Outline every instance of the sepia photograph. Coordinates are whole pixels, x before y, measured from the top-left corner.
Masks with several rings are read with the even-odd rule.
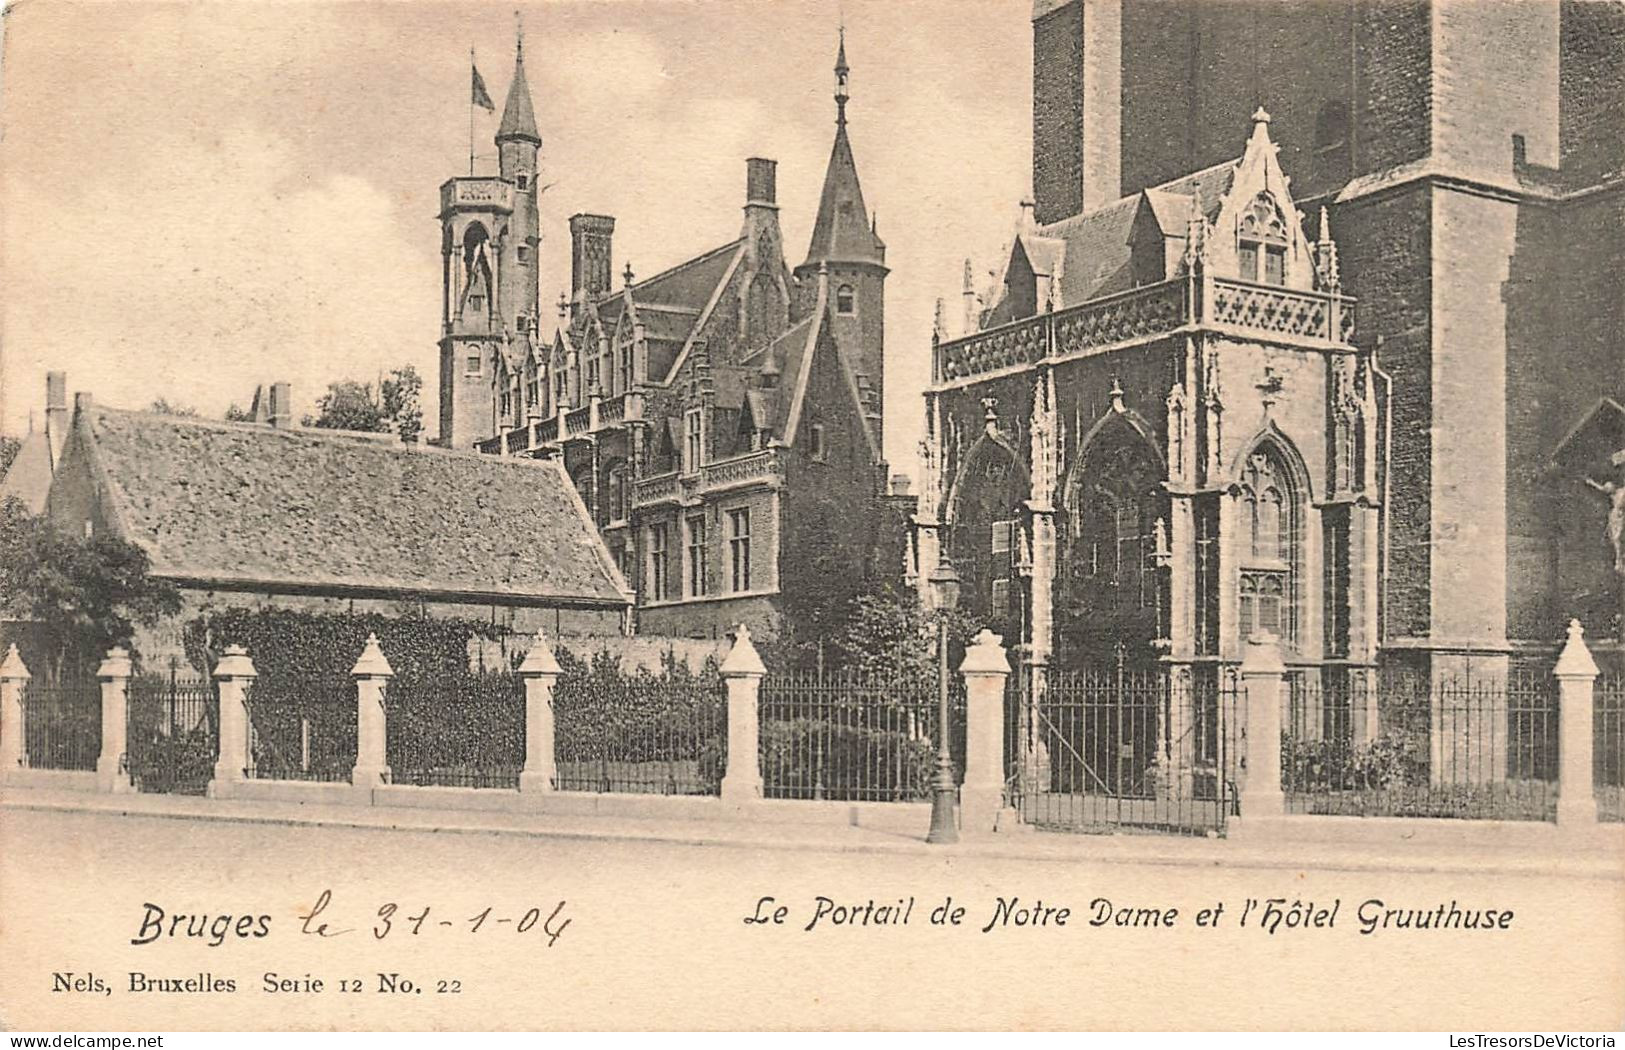
[[[1620,0],[309,0],[11,0],[0,29],[0,1030],[19,1048],[25,1033],[378,1032],[693,1031],[1524,1032],[1539,1042],[1453,1046],[1610,1047],[1625,1025],[1625,3]]]

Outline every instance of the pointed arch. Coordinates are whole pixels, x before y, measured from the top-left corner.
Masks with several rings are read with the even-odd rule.
[[[1074,665],[1110,665],[1120,649],[1134,662],[1156,658],[1155,641],[1166,636],[1167,584],[1165,577],[1168,505],[1166,461],[1148,423],[1130,411],[1113,406],[1084,435],[1063,489],[1058,536],[1061,544],[1060,575],[1054,591],[1057,651]]]
[[[961,459],[945,508],[946,549],[962,582],[961,608],[971,619],[1008,638],[1022,638],[1026,620],[1026,603],[1019,570],[1024,560],[1026,541],[1022,525],[1023,507],[1031,494],[1031,476],[1016,447],[998,432],[984,432]]]
[[[991,433],[983,432],[960,459],[944,505],[946,522],[952,524],[956,519],[956,509],[970,483],[972,467],[983,465],[979,461],[1000,451],[1009,458],[1021,480],[1024,492],[1030,492],[1030,475],[1019,451],[1002,433],[996,432]]]
[[[1254,631],[1263,630],[1277,635],[1289,650],[1304,642],[1300,628],[1305,619],[1305,597],[1309,587],[1306,570],[1311,488],[1308,469],[1295,444],[1270,421],[1246,443],[1232,467],[1231,493],[1238,502],[1234,532],[1227,546],[1238,568],[1238,643],[1243,643]]]
[[[1144,445],[1146,453],[1156,461],[1163,477],[1166,477],[1167,463],[1162,449],[1149,422],[1133,409],[1112,407],[1107,409],[1081,438],[1063,489],[1063,504],[1073,506],[1072,493],[1082,476],[1083,469],[1092,448],[1104,441],[1112,441],[1117,428],[1122,426]]]
[[[1306,503],[1312,503],[1314,499],[1311,482],[1311,476],[1306,462],[1296,444],[1273,420],[1268,420],[1240,446],[1242,451],[1231,461],[1228,473],[1230,486],[1234,488],[1242,484],[1251,457],[1266,445],[1277,452],[1288,472],[1292,483],[1301,494]]]

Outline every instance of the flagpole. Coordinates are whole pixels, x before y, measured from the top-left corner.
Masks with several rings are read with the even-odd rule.
[[[471,90],[469,106],[469,176],[473,178],[474,172],[474,102]],[[470,47],[470,56],[471,70],[476,69],[474,48]]]

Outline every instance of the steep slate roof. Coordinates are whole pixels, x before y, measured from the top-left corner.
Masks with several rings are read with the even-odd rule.
[[[1129,235],[1143,195],[1136,193],[1090,212],[1036,228],[1035,239],[1063,241],[1062,258],[1055,263],[1061,275],[1059,309],[1129,289],[1133,285]],[[1177,220],[1180,208],[1187,219],[1198,198],[1207,217],[1212,220],[1229,190],[1239,161],[1232,159],[1146,190],[1154,214],[1166,233],[1181,234],[1182,228],[1169,229],[1168,224]]]
[[[519,138],[531,140],[539,145],[541,141],[534,114],[531,96],[525,74],[521,40],[516,51],[515,69],[496,138],[498,142],[506,138]]]
[[[843,118],[838,124],[807,256],[805,266],[825,261],[884,263],[884,244],[871,227]]]
[[[116,531],[147,550],[156,573],[170,578],[325,592],[391,592],[451,601],[452,596],[543,605],[624,606],[630,598],[572,484],[555,463],[411,447],[332,433],[177,418],[91,406],[80,411],[72,440],[78,451],[92,456]]]
[[[0,502],[10,498],[20,499],[27,507],[30,513],[37,515],[44,510],[53,475],[49,435],[36,429],[26,436],[4,477],[0,481]]]

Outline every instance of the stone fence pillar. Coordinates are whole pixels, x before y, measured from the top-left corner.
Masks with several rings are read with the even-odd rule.
[[[388,782],[390,772],[386,755],[387,722],[386,691],[394,672],[382,652],[376,634],[369,634],[362,652],[352,670],[357,690],[357,746],[355,763],[351,772],[351,784],[368,794],[375,788]]]
[[[214,678],[218,693],[218,757],[208,789],[209,797],[231,798],[236,787],[246,779],[246,769],[252,762],[249,719],[246,702],[248,690],[257,676],[257,672],[246,650],[241,645],[231,645],[226,648],[214,671]]]
[[[962,831],[973,834],[996,831],[1004,804],[1005,685],[1010,672],[1010,664],[1000,636],[983,629],[966,650],[960,669],[965,681],[967,699],[964,778],[960,794],[960,818]]]
[[[561,668],[542,631],[538,630],[528,653],[517,670],[524,682],[526,722],[525,738],[526,742],[525,763],[519,778],[519,790],[523,793],[546,793],[555,790],[556,767],[555,724],[553,704],[554,690]]]
[[[1598,668],[1583,638],[1583,629],[1578,620],[1571,620],[1566,643],[1554,668],[1554,674],[1559,684],[1559,759],[1557,821],[1559,825],[1576,826],[1596,825],[1598,815],[1593,780],[1594,688]]]
[[[128,692],[133,669],[128,649],[117,646],[108,652],[97,673],[100,681],[101,709],[101,745],[96,767],[97,790],[110,793],[127,793],[133,789],[126,767]]]
[[[759,750],[759,691],[766,669],[752,642],[748,628],[742,623],[735,628],[732,646],[719,667],[727,688],[728,757],[725,774],[721,784],[721,795],[724,800],[739,802],[761,799],[763,790]]]
[[[1246,692],[1246,740],[1244,752],[1247,773],[1238,797],[1242,824],[1256,826],[1259,821],[1284,817],[1285,801],[1281,780],[1280,752],[1281,744],[1281,706],[1285,682],[1285,667],[1281,657],[1278,638],[1270,632],[1255,632],[1247,641],[1239,675]]]
[[[31,675],[20,655],[16,645],[12,643],[0,665],[0,783],[25,763],[23,692]]]

